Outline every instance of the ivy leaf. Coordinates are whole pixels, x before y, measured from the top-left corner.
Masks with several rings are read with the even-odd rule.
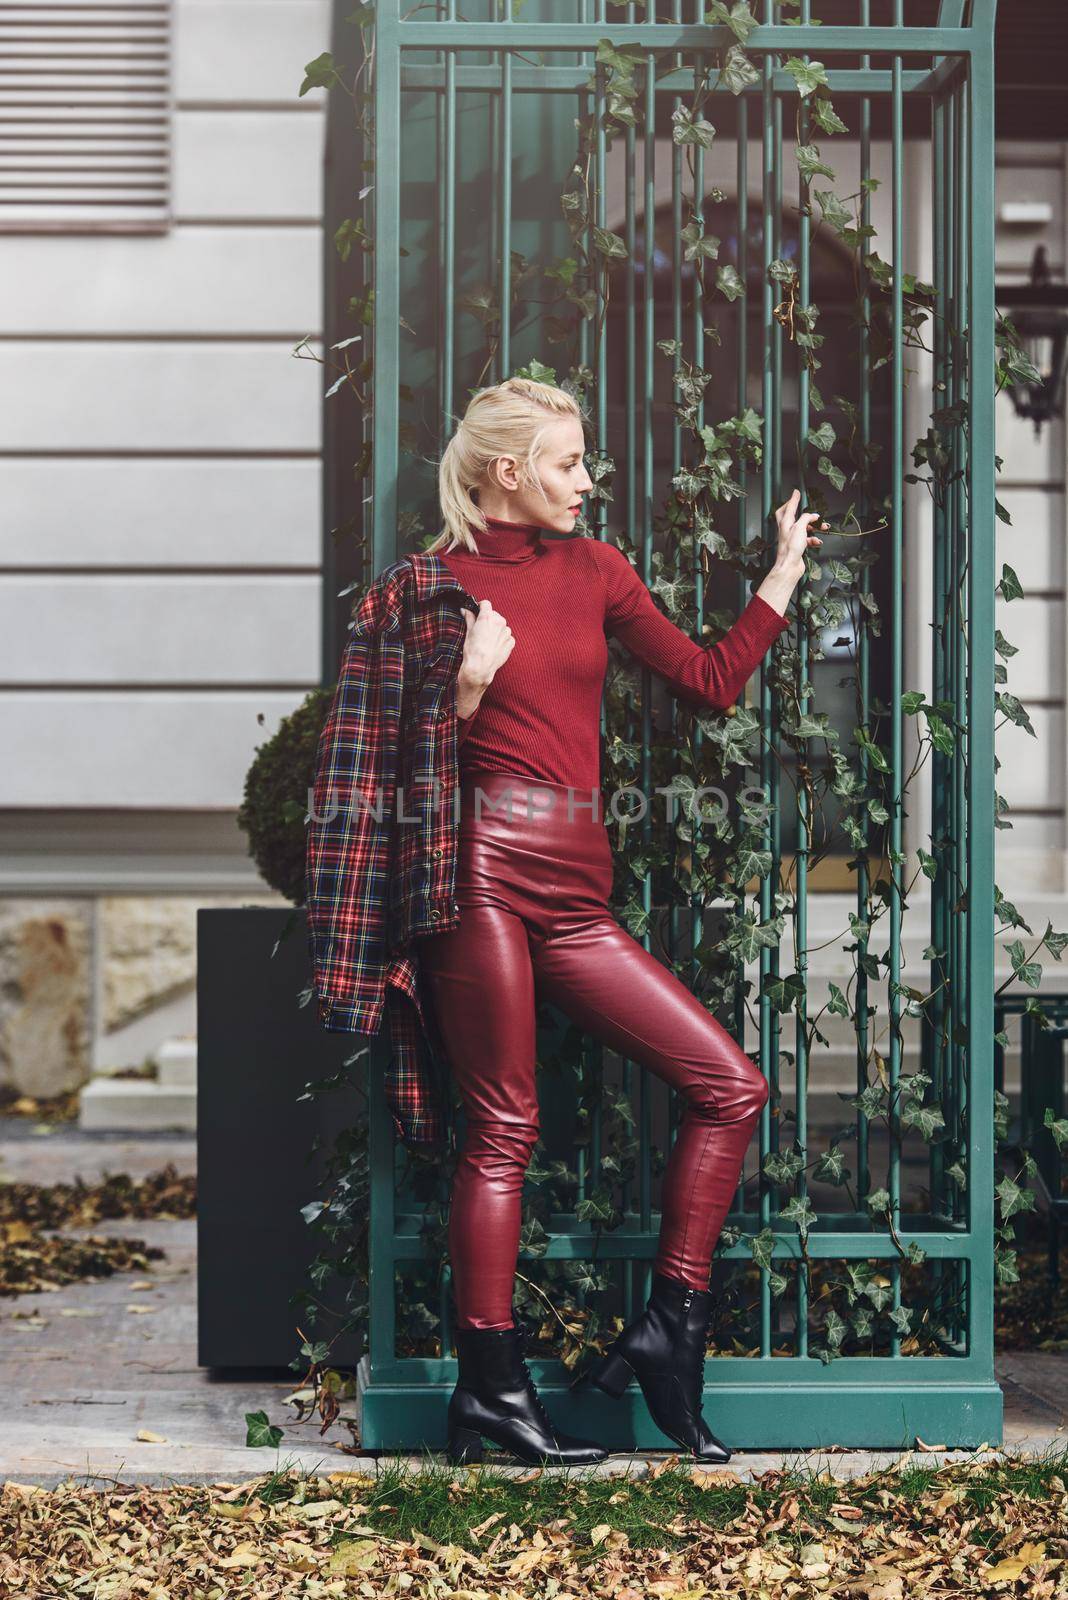
[[[676,146],[695,145],[704,150],[711,149],[715,136],[715,127],[687,105],[679,105],[672,114],[672,139]]]
[[[845,1183],[850,1174],[840,1147],[833,1143],[819,1158],[813,1170],[813,1176],[815,1180],[838,1186]]]
[[[743,45],[751,32],[755,31],[758,24],[749,7],[748,0],[735,0],[735,4],[729,9],[723,0],[712,0],[705,17],[706,25],[722,24],[728,27]]]
[[[1013,724],[1022,728],[1034,737],[1038,737],[1025,707],[1016,696],[1006,693],[995,693],[995,704],[998,710],[1004,713]]]
[[[1039,988],[1043,969],[1039,962],[1028,962],[1022,941],[1014,941],[1008,948],[1008,953],[1012,962],[1014,975],[1030,988]]]
[[[1004,1286],[1019,1283],[1021,1278],[1018,1269],[1018,1252],[1014,1249],[1006,1249],[996,1243],[995,1248],[995,1280],[998,1286]]]
[[[731,864],[731,875],[734,882],[744,884],[754,877],[762,880],[771,872],[772,860],[772,852],[749,847],[738,854]]]
[[[847,999],[840,987],[834,983],[829,981],[828,986],[831,997],[827,1009],[831,1014],[846,1017],[850,1015]]]
[[[868,1307],[858,1306],[850,1320],[857,1338],[861,1340],[868,1340],[872,1337],[873,1329],[873,1319],[872,1312]]]
[[[758,924],[748,912],[744,917],[731,919],[733,929],[723,942],[736,951],[744,962],[756,961],[761,949],[774,947],[778,943],[781,931],[776,918],[764,924]]]
[[[513,376],[527,379],[552,386],[558,386],[555,370],[543,364],[538,359],[532,359],[526,366],[515,369]]]
[[[864,1090],[854,1096],[844,1096],[848,1103],[863,1114],[869,1121],[885,1113],[887,1105],[887,1091],[881,1083],[868,1084]]]
[[[579,1221],[601,1226],[610,1230],[619,1225],[621,1215],[613,1204],[610,1190],[602,1186],[593,1193],[577,1203],[574,1214]],[[544,1242],[539,1250],[529,1252],[543,1255],[548,1246],[548,1240],[538,1223]]]
[[[832,1306],[827,1311],[824,1321],[824,1333],[828,1346],[835,1350],[839,1349],[848,1332],[848,1324]]]
[[[810,429],[806,435],[806,442],[817,450],[825,452],[832,448],[836,439],[835,431],[830,421],[825,421],[816,430]]]
[[[270,1424],[266,1412],[262,1411],[244,1414],[247,1426],[246,1446],[253,1448],[266,1447],[277,1448],[285,1431],[278,1426]]]
[[[825,176],[833,181],[836,176],[835,171],[821,161],[819,148],[814,143],[795,147],[795,156],[798,168],[803,177],[807,181],[817,174]]]
[[[561,1263],[565,1280],[574,1291],[589,1294],[599,1293],[608,1286],[608,1280],[605,1274],[598,1272],[592,1262],[575,1260]]]
[[[1000,591],[1002,597],[1007,601],[1023,597],[1024,592],[1015,571],[1007,564],[1003,564],[1001,579],[994,592]]]
[[[813,191],[813,196],[819,205],[823,214],[823,220],[827,222],[835,232],[840,235],[853,224],[853,215],[833,191]]]
[[[684,257],[688,262],[699,258],[706,259],[715,259],[718,255],[720,240],[714,235],[705,235],[702,222],[695,218],[682,229],[681,237],[686,246]]]
[[[946,755],[953,755],[956,743],[952,731],[942,719],[929,711],[924,713],[926,722],[927,730],[934,748]]]
[[[749,1244],[752,1256],[758,1267],[766,1269],[770,1267],[775,1243],[775,1233],[770,1227],[766,1227],[749,1239]]]
[[[893,1291],[890,1282],[873,1279],[864,1286],[863,1292],[870,1302],[876,1312],[884,1310],[893,1298]]]
[[[305,66],[305,77],[298,92],[298,97],[302,97],[313,88],[329,87],[338,77],[340,71],[345,69],[343,64],[335,64],[332,52],[326,51]]]
[[[540,1221],[536,1218],[530,1218],[523,1226],[520,1233],[519,1250],[520,1254],[537,1258],[543,1256],[548,1248],[549,1239]],[[599,1200],[603,1203],[606,1192],[603,1188],[583,1204],[594,1205]],[[599,1215],[597,1220],[606,1220]],[[579,1207],[575,1209],[578,1217]]]
[[[606,256],[617,259],[627,259],[627,250],[625,242],[620,236],[610,231],[594,226],[591,232],[591,241],[594,249]]]
[[[866,1204],[870,1214],[874,1217],[887,1215],[890,1208],[890,1196],[888,1190],[881,1188],[872,1192],[866,1199]]]
[[[786,1151],[770,1152],[764,1159],[761,1170],[773,1183],[786,1184],[792,1183],[805,1166],[804,1154],[795,1142],[794,1148]]]
[[[999,1201],[1002,1220],[1007,1222],[1013,1216],[1026,1210],[1033,1210],[1035,1206],[1035,1197],[1033,1191],[1022,1187],[1006,1174],[995,1189]]]
[[[761,994],[770,1000],[778,1012],[785,1013],[804,998],[806,990],[805,980],[795,972],[784,978],[767,976]]]
[[[1052,1107],[1046,1106],[1044,1113],[1043,1126],[1051,1132],[1058,1150],[1063,1149],[1068,1142],[1068,1120],[1056,1118]]]
[[[818,1219],[807,1196],[793,1196],[781,1210],[780,1215],[783,1220],[795,1222],[803,1239],[807,1238],[808,1232]]]
[[[746,293],[744,283],[734,266],[730,264],[724,264],[717,267],[716,278],[716,286],[732,304]]]
[[[930,1140],[938,1129],[945,1126],[944,1115],[937,1105],[926,1104],[910,1101],[901,1107],[900,1120],[903,1125],[917,1128],[925,1139]]]
[[[721,71],[721,78],[726,87],[736,96],[746,89],[760,82],[760,75],[748,57],[740,44],[734,44],[728,50]]]
[[[827,455],[820,455],[818,462],[818,471],[829,479],[838,491],[842,490],[846,481],[844,472],[833,463]]]
[[[821,95],[815,95],[811,103],[810,111],[813,119],[821,131],[828,134],[848,132],[848,127],[835,111],[829,99]],[[872,180],[877,184],[878,180]]]
[[[828,85],[826,70],[822,63],[815,60],[806,62],[797,57],[788,57],[782,67],[795,79],[799,95],[804,99],[819,87]]]

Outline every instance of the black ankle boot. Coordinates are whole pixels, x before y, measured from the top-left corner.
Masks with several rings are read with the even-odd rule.
[[[504,1329],[455,1329],[455,1339],[459,1365],[458,1382],[449,1402],[447,1454],[452,1461],[462,1463],[481,1461],[483,1453],[482,1435],[517,1456],[523,1463],[585,1465],[604,1460],[608,1449],[592,1441],[573,1436],[555,1429],[539,1398],[522,1353],[526,1329],[522,1324]]]
[[[691,1451],[697,1460],[720,1463],[730,1460],[731,1451],[710,1432],[700,1412],[707,1333],[713,1302],[712,1294],[656,1272],[646,1310],[622,1331],[605,1353],[571,1383],[573,1392],[592,1385],[618,1399],[636,1375],[654,1422],[670,1438]]]

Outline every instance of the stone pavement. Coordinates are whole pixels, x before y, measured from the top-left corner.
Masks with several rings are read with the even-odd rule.
[[[310,1472],[375,1471],[383,1455],[350,1456],[317,1435],[317,1422],[297,1426],[284,1402],[299,1377],[213,1375],[196,1364],[195,1223],[129,1220],[96,1225],[95,1231],[140,1238],[167,1251],[148,1275],[129,1274],[0,1302],[0,1385],[5,1396],[0,1435],[0,1478],[51,1485],[71,1475],[145,1483],[240,1480],[291,1464]],[[180,1171],[195,1171],[195,1140],[175,1135],[91,1135],[67,1128],[36,1136],[24,1121],[0,1121],[0,1181],[94,1180],[107,1171],[143,1175],[173,1160]],[[1068,1354],[1009,1352],[999,1357],[996,1369],[1005,1394],[1004,1450],[1039,1454],[1068,1450]],[[735,1452],[729,1467],[743,1478],[788,1463],[851,1477],[902,1460],[898,1452]],[[245,1447],[245,1413],[262,1410],[286,1431],[279,1452]],[[595,1471],[637,1474],[666,1452],[642,1451],[611,1456]],[[918,1464],[970,1458],[971,1452],[916,1454]],[[142,1429],[163,1437],[160,1444],[136,1439]]]

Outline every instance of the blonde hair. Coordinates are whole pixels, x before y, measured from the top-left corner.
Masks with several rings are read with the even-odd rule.
[[[522,377],[513,377],[475,393],[444,452],[438,467],[438,493],[445,530],[425,548],[429,553],[459,544],[477,555],[478,551],[470,527],[485,531],[487,521],[472,494],[481,485],[492,462],[504,454],[517,457],[521,476],[530,486],[541,488],[535,465],[543,447],[545,433],[555,420],[567,416],[582,420],[583,413],[573,395],[557,386]]]

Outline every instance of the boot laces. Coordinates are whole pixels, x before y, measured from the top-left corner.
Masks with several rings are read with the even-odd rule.
[[[527,1330],[525,1324],[516,1323],[516,1344],[519,1361],[529,1393],[549,1433],[555,1437],[552,1422],[543,1404],[526,1361],[524,1353],[526,1344]]]

